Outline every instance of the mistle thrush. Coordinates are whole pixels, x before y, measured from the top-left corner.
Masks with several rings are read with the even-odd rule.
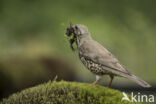
[[[76,40],[75,40],[77,45],[79,56],[79,57],[82,62],[90,71],[96,75],[96,81],[93,82],[93,84],[95,84],[100,80],[101,76],[105,75],[109,75],[111,79],[109,85],[107,86],[111,87],[112,81],[115,75],[116,76],[124,77],[136,82],[138,84],[143,87],[151,87],[148,83],[135,76],[135,75],[131,73],[119,63],[119,62],[109,51],[96,41],[92,39],[90,32],[89,32],[87,27],[81,24],[76,24],[76,25],[68,27],[67,30],[66,35],[70,36],[73,33]],[[74,40],[73,38],[71,41],[71,45],[74,41]]]

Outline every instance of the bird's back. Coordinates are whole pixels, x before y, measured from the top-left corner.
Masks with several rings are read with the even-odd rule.
[[[101,64],[112,69],[114,69],[118,71],[120,71],[124,73],[130,74],[119,62],[109,51],[96,41],[94,40],[88,40],[84,41],[82,45],[78,47],[79,49],[79,55],[83,55],[82,56],[90,58],[90,59],[96,63]]]

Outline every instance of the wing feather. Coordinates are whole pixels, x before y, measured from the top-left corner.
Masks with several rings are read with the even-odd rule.
[[[93,40],[87,40],[89,41],[84,41],[82,45],[78,47],[79,49],[79,54],[91,60],[96,63],[103,65],[105,68],[106,66],[105,70],[107,70],[115,74],[120,75],[121,73],[123,74],[132,74],[127,70],[125,69],[113,55],[105,48],[100,44],[97,42]],[[126,75],[122,75],[124,76]]]

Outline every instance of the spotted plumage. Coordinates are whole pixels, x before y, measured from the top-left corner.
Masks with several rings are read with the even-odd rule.
[[[85,66],[93,73],[96,75],[96,81],[93,82],[93,84],[96,84],[101,77],[101,76],[106,75],[106,74],[110,76],[111,80],[109,84],[109,88],[111,86],[114,76],[118,76],[127,78],[134,81],[138,84],[142,86],[143,87],[151,87],[148,83],[135,76],[134,74],[130,73],[127,69],[123,67],[120,63],[109,51],[96,41],[92,39],[90,32],[89,32],[87,27],[83,25],[79,24],[76,25],[72,26],[71,26],[67,28],[67,36],[70,36],[73,32],[76,42],[76,44],[77,46],[80,59]]]
[[[100,64],[98,64],[84,57],[81,57],[80,55],[80,59],[85,66],[93,73],[97,75],[101,75],[99,76],[107,74],[113,74],[109,72],[110,71],[104,70],[104,66],[103,66]]]

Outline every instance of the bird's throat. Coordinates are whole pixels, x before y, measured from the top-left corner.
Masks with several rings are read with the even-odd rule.
[[[85,41],[90,40],[92,39],[90,35],[86,36],[82,35],[84,36],[77,36],[77,47],[80,47]]]

